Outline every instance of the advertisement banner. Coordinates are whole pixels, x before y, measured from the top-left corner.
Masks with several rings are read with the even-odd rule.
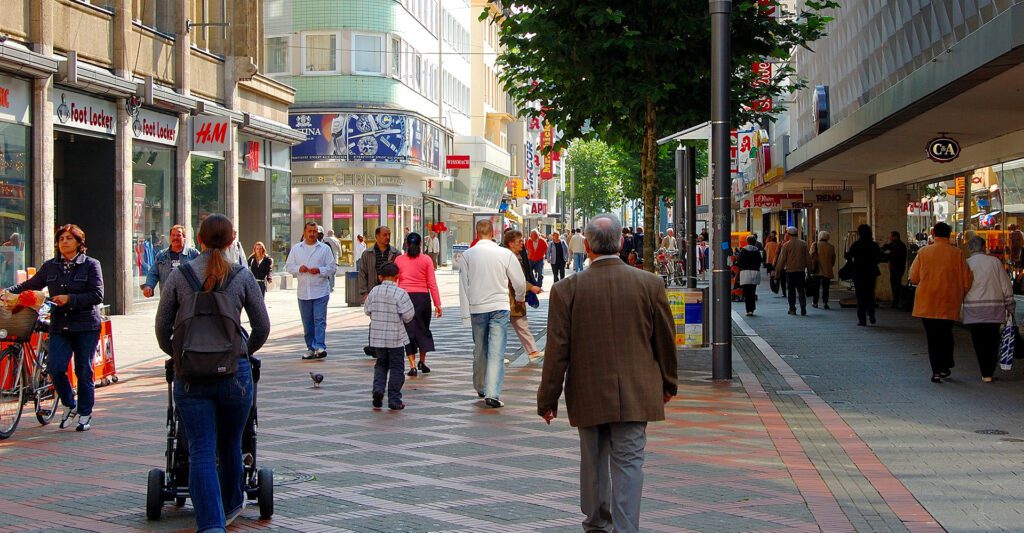
[[[755,139],[755,129],[738,130],[735,135],[737,142],[737,154],[736,158],[737,174],[746,175],[751,175],[748,168],[751,163],[751,152],[753,148]]]
[[[306,140],[292,148],[292,161],[349,161],[411,164],[437,169],[441,161],[441,130],[428,122],[413,116],[401,114],[353,113],[300,113],[289,116],[289,126],[306,134]]]
[[[738,130],[732,129],[734,130],[730,130],[730,147],[731,169],[731,174],[734,178],[738,173],[739,168],[738,163]]]
[[[760,208],[764,209],[771,208],[800,208],[795,206],[803,203],[803,194],[791,193],[789,194],[756,194],[746,197],[741,200],[741,208],[745,209],[754,208]]]
[[[29,125],[31,121],[30,106],[32,90],[30,82],[0,74],[0,120],[8,121],[23,125]]]
[[[670,288],[666,290],[675,325],[675,343],[677,347],[690,348],[696,348],[704,346],[704,314],[703,291],[697,290],[677,288]]]
[[[540,169],[540,178],[545,181],[553,178],[553,154],[549,151],[542,154],[542,165]],[[546,124],[541,133],[540,144],[541,151],[553,145],[553,128],[550,124]]]

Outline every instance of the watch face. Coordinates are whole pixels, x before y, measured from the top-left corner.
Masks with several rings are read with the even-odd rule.
[[[354,159],[373,161],[397,161],[404,151],[406,140],[406,118],[402,115],[378,114],[355,114],[350,115],[347,133],[347,141],[348,147]]]

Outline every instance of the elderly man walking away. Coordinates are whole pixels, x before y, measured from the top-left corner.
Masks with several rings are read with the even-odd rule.
[[[471,326],[474,345],[473,380],[475,389],[488,407],[499,408],[505,405],[499,399],[504,376],[504,357],[510,320],[509,283],[515,293],[515,302],[525,302],[527,283],[518,259],[509,249],[501,247],[493,241],[494,229],[490,220],[479,220],[476,225],[477,244],[463,254],[459,271],[461,316],[464,325]]]
[[[363,252],[358,262],[357,287],[361,300],[365,302],[368,292],[381,283],[378,276],[380,268],[386,263],[394,262],[396,257],[402,253],[390,244],[391,238],[391,230],[386,225],[375,228],[374,236],[375,242],[373,246]],[[376,351],[368,344],[363,348],[364,354],[370,357],[376,357]]]
[[[585,240],[580,229],[575,228],[568,244],[570,254],[572,254],[573,260],[573,271],[577,273],[583,271],[586,258]]]
[[[654,275],[629,266],[618,260],[622,225],[614,215],[599,215],[589,222],[585,231],[591,266],[586,271],[555,284],[551,291],[546,356],[538,396],[538,412],[548,423],[555,418],[564,383],[569,423],[579,429],[581,453],[581,509],[586,516],[583,525],[586,531],[638,532],[642,493],[644,452],[647,422],[665,419],[664,403],[677,394],[677,366],[673,320],[662,281]],[[634,319],[622,320],[616,317],[625,308]]]
[[[337,263],[334,255],[329,246],[317,240],[318,228],[315,223],[309,222],[304,225],[303,240],[293,246],[286,261],[286,271],[297,278],[297,295],[307,353],[301,358],[305,360],[326,358],[327,354],[325,341],[326,329],[326,316],[330,292],[329,279],[336,275]]]
[[[798,296],[801,311],[801,315],[807,315],[806,306],[805,279],[809,255],[808,244],[797,237],[797,228],[791,226],[787,228],[787,240],[780,251],[773,275],[786,277],[783,285],[788,291],[789,315],[796,315],[796,302]]]

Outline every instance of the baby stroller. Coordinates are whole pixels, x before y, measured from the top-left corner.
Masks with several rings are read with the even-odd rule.
[[[158,468],[150,470],[148,476],[146,514],[149,520],[160,520],[163,502],[174,501],[176,506],[183,506],[189,495],[189,454],[187,437],[173,401],[172,385],[174,376],[173,359],[165,362],[165,375],[168,386],[167,426],[166,469],[162,470]],[[253,404],[242,435],[243,471],[244,496],[249,500],[258,500],[260,519],[269,519],[273,514],[273,471],[268,468],[258,468],[256,458],[256,430],[257,426],[256,385],[259,380],[261,364],[259,358],[249,357],[254,387]]]

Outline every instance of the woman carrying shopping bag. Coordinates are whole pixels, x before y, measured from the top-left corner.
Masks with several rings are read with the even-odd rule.
[[[967,246],[970,255],[967,264],[973,275],[974,280],[963,301],[963,322],[970,331],[983,382],[990,383],[999,358],[1001,331],[1008,314],[1012,317],[1015,310],[1015,302],[1010,282],[999,258],[987,255],[985,239],[976,236],[968,241]]]

